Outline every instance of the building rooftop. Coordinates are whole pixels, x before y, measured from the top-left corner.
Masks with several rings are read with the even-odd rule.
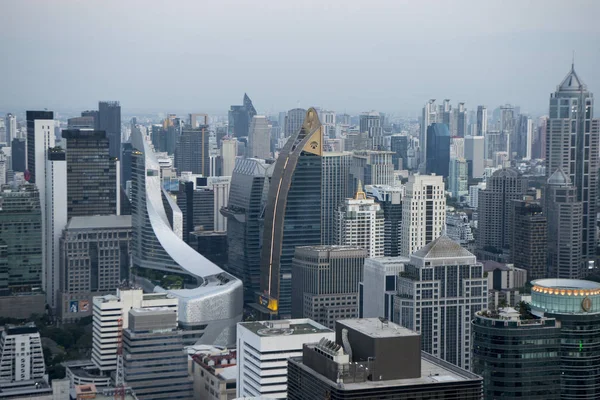
[[[421,336],[418,333],[389,321],[385,319],[375,318],[356,318],[354,319],[345,319],[336,321],[336,323],[343,325],[362,333],[370,337],[375,338],[402,337],[413,336]]]
[[[542,288],[563,289],[581,289],[593,291],[597,291],[600,290],[600,283],[585,280],[569,279],[539,279],[531,282],[534,287]]]
[[[474,257],[474,255],[464,248],[458,243],[449,238],[447,235],[443,234],[443,235],[434,240],[422,248],[413,253],[412,256],[429,259],[436,258],[470,257]]]
[[[238,325],[245,328],[262,337],[268,337],[297,335],[332,332],[332,330],[310,319],[295,319],[293,320],[263,321],[238,323]]]
[[[300,246],[296,247],[296,250],[314,251],[325,252],[341,252],[353,250],[358,251],[367,251],[363,247],[350,245],[317,245],[313,246]]]
[[[123,229],[132,228],[132,220],[131,215],[100,215],[98,216],[86,216],[72,217],[67,225],[67,229]]]

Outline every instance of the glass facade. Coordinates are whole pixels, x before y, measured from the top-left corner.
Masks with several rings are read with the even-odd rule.
[[[439,176],[448,177],[449,173],[450,157],[450,133],[447,125],[442,123],[433,123],[427,128],[426,167],[426,174],[435,174]]]

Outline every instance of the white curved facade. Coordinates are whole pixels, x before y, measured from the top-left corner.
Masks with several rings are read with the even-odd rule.
[[[204,332],[198,343],[203,344],[220,344],[227,345],[235,343],[236,322],[241,321],[243,306],[243,287],[241,281],[227,273],[187,245],[181,238],[181,212],[177,205],[161,187],[160,166],[154,154],[153,148],[145,136],[138,128],[132,134],[132,142],[134,150],[132,154],[132,213],[133,235],[132,255],[134,267],[157,270],[182,274],[195,278],[198,284],[192,285],[186,282],[186,288],[178,290],[166,290],[158,286],[154,288],[155,291],[168,292],[179,298],[179,323],[184,328]]]

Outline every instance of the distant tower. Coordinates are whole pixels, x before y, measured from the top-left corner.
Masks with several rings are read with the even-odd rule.
[[[380,113],[375,111],[365,112],[360,115],[359,125],[361,133],[367,133],[372,143],[371,148],[375,150],[385,150],[384,145],[383,133],[382,118]]]
[[[184,128],[180,136],[178,137],[175,152],[175,166],[179,174],[184,171],[188,171],[194,174],[201,174],[205,177],[210,176],[210,163],[209,130],[208,125],[201,125],[196,128]]]
[[[257,113],[249,96],[245,92],[243,99],[243,105],[232,105],[229,111],[228,116],[229,121],[228,132],[229,136],[240,137],[248,137],[250,123],[252,119]]]
[[[306,114],[307,110],[300,108],[296,108],[288,111],[285,121],[286,121],[285,126],[285,137],[288,137],[296,133],[301,127],[304,121]]]
[[[247,156],[252,158],[269,159],[271,158],[270,147],[270,126],[266,117],[261,115],[262,116],[253,116],[251,120],[248,139],[249,144]]]
[[[477,136],[486,136],[487,132],[488,119],[487,112],[487,108],[481,105],[477,107]]]
[[[322,226],[321,227],[322,235],[321,244],[326,245],[334,244],[335,232],[335,223],[338,207],[347,197],[348,193],[349,177],[353,156],[351,152],[323,152],[322,166],[321,205]]]
[[[121,107],[119,101],[99,101],[98,120],[98,129],[106,132],[107,137],[109,140],[109,151],[110,157],[114,157],[120,159],[121,143]]]
[[[427,128],[426,169],[427,174],[435,174],[443,177],[447,177],[449,172],[450,154],[450,142],[451,140],[450,133],[446,124],[440,123],[434,123]]]

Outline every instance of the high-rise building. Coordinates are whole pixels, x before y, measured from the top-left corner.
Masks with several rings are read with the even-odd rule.
[[[317,343],[305,344],[302,350],[302,357],[291,358],[288,362],[288,400],[335,399],[360,399],[365,400],[434,398],[475,400],[481,398],[482,381],[479,376],[420,351],[421,337],[415,332],[379,318],[347,319],[338,321],[336,325],[335,340],[323,339]]]
[[[480,136],[485,137],[487,133],[488,118],[487,115],[487,109],[485,106],[481,105],[477,107],[477,127],[476,136]]]
[[[175,167],[179,174],[189,171],[193,174],[201,174],[205,177],[210,176],[210,158],[209,135],[209,130],[207,125],[202,125],[195,129],[183,128],[181,135],[178,137],[175,152]]]
[[[596,350],[600,344],[600,284],[591,281],[564,279],[542,279],[532,281],[530,309],[533,314],[538,317],[555,318],[560,324],[560,341],[559,356],[560,378],[560,398],[568,400],[583,399],[595,399],[600,398],[600,360],[596,355]],[[552,361],[545,359],[548,364]]]
[[[530,116],[524,115],[519,115],[516,122],[514,146],[512,150],[516,155],[518,159],[529,160],[532,158],[533,136],[533,122]]]
[[[94,122],[93,129],[100,129],[99,124],[100,126],[99,115],[99,111],[97,110],[87,110],[81,112],[81,117],[92,117]]]
[[[227,218],[228,224],[227,232],[228,246],[228,272],[242,280],[244,288],[244,303],[248,304],[256,301],[256,293],[260,291],[261,239],[262,235],[261,222],[261,215],[265,205],[268,188],[267,165],[264,160],[248,158],[249,159],[238,159],[232,175],[231,186],[228,205],[220,211]]]
[[[546,143],[547,127],[548,117],[544,116],[539,118],[537,124],[535,128],[535,136],[533,141],[532,158],[537,159],[546,159]]]
[[[291,312],[291,265],[295,247],[299,246],[320,244],[321,238],[321,203],[323,130],[315,110],[311,108],[307,112],[303,127],[292,135],[282,150],[275,164],[270,184],[267,203],[264,213],[264,228],[261,257],[261,291],[277,305],[273,308],[259,306],[260,312],[269,313],[277,311],[281,317],[289,316]]]
[[[66,157],[67,161],[67,208],[69,217],[99,215],[120,215],[120,162],[109,154],[110,141],[104,131],[71,129],[62,131],[63,138],[67,139]]]
[[[11,169],[15,172],[25,172],[27,163],[27,143],[26,139],[18,138],[13,138],[11,148]]]
[[[468,167],[468,174],[469,178],[474,179],[482,178],[484,169],[485,149],[485,138],[481,136],[467,136],[465,139],[465,157]]]
[[[341,319],[358,317],[358,286],[363,274],[363,266],[368,253],[365,249],[355,246],[302,246],[296,248],[292,266],[292,273],[294,277],[292,285],[292,318],[310,318],[318,323],[333,329],[336,320]]]
[[[120,162],[121,181],[121,185],[124,189],[127,187],[127,182],[131,180],[131,171],[132,165],[131,167],[132,154],[133,148],[131,142],[122,142],[121,152],[122,156]],[[124,200],[122,197],[121,199],[122,203]]]
[[[134,391],[139,399],[149,400],[170,399],[182,399],[191,400],[193,396],[192,381],[188,375],[188,357],[184,350],[182,336],[177,330],[177,309],[167,309],[158,307],[154,308],[133,309],[129,310],[129,326],[123,330],[123,364],[124,380]]]
[[[232,105],[229,111],[228,116],[229,125],[228,126],[228,135],[237,138],[242,137],[247,137],[249,133],[249,128],[252,117],[257,114],[251,100],[245,92],[243,100],[243,105]]]
[[[422,111],[422,115],[420,127],[420,133],[419,140],[421,152],[420,157],[420,171],[425,172],[426,164],[427,136],[427,131],[430,125],[439,121],[437,115],[438,107],[435,103],[435,99],[430,99],[424,106]]]
[[[288,137],[292,135],[297,133],[302,126],[306,116],[307,110],[300,108],[295,108],[288,111],[285,121],[285,137]]]
[[[497,170],[491,177],[487,179],[486,189],[479,192],[478,199],[478,224],[477,247],[480,254],[488,253],[495,254],[501,254],[509,249],[511,244],[511,235],[510,222],[512,219],[512,200],[521,200],[526,191],[526,180],[514,169],[509,168]],[[479,256],[484,259],[488,259],[488,257]]]
[[[180,181],[179,186],[179,190],[177,194],[177,205],[180,209],[182,213],[183,223],[183,240],[189,245],[190,241],[189,234],[197,230],[208,231],[214,231],[214,191],[206,187],[199,187],[195,188],[194,182],[189,181],[185,182]]]
[[[241,281],[227,273],[198,253],[182,240],[183,227],[182,214],[174,199],[161,186],[161,166],[146,137],[140,132],[134,132],[133,137],[131,201],[132,213],[132,264],[134,276],[158,273],[179,281],[185,281],[185,289],[170,289],[168,292],[179,298],[179,325],[181,329],[198,331],[202,336],[198,339],[201,344],[232,344],[235,340],[235,323],[242,318],[243,290]]]
[[[394,321],[421,334],[421,349],[426,352],[467,370],[471,367],[470,356],[471,327],[469,322],[472,316],[478,311],[487,309],[487,278],[483,278],[483,265],[476,260],[474,255],[446,236],[442,235],[411,255],[409,264],[405,265],[404,274],[398,278],[398,294],[394,303],[395,314]]]
[[[16,116],[10,113],[6,114],[4,121],[6,136],[6,143],[9,144],[17,137],[17,127]]]
[[[441,233],[445,224],[446,214],[446,201],[444,185],[442,176],[430,175],[410,175],[407,186],[406,195],[403,200],[401,247],[401,255],[408,258],[413,252],[421,248],[438,237]]]
[[[364,185],[385,185],[392,186],[394,183],[394,166],[392,160],[393,153],[389,151],[373,151],[366,150],[362,151],[354,151],[353,156],[351,170],[351,179],[347,196],[350,197],[354,195],[354,190],[357,186],[359,181]]]
[[[548,276],[547,271],[547,256],[548,252],[547,235],[547,216],[542,213],[543,208],[540,203],[529,200],[513,200],[511,205],[515,208],[512,213],[512,231],[511,258],[515,267],[527,270],[530,278],[536,279]]]
[[[404,193],[404,187],[394,186],[373,185],[364,187],[368,197],[373,197],[380,205],[383,211],[384,219],[384,256],[395,257],[400,254],[400,244],[402,213],[402,200]]]
[[[322,152],[322,173],[321,196],[321,214],[322,218],[321,233],[321,244],[326,245],[334,244],[335,238],[335,224],[338,207],[345,200],[348,195],[348,188],[351,165],[352,165],[352,153],[348,152]]]
[[[371,142],[371,148],[375,150],[385,150],[384,145],[383,130],[382,121],[382,117],[380,113],[376,111],[367,112],[361,113],[359,120],[359,126],[360,132],[367,132]]]
[[[455,132],[452,132],[452,136],[460,137],[462,138],[468,135],[467,131],[468,127],[467,122],[467,110],[464,102],[459,102],[457,108],[453,110],[454,126]]]
[[[593,260],[596,252],[596,222],[597,206],[600,127],[600,119],[593,119],[593,95],[576,73],[573,65],[570,71],[550,98],[550,112],[547,124],[546,151],[546,176],[549,177],[559,168],[568,176],[570,181],[577,190],[577,200],[583,203],[583,214],[581,223],[582,235],[582,256],[584,262]]]
[[[67,128],[70,129],[94,129],[95,127],[95,122],[94,117],[90,116],[80,116],[82,117],[77,117],[69,118],[68,121]]]
[[[250,123],[248,139],[248,152],[247,157],[266,159],[271,159],[270,144],[270,126],[266,117],[261,115],[262,116],[253,116]]]
[[[297,357],[302,355],[303,344],[319,342],[323,338],[334,341],[335,333],[330,329],[309,319],[295,319],[289,320],[250,322],[245,322],[237,324],[237,341],[238,363],[236,397],[253,397],[286,398],[288,386],[288,367],[287,362],[290,357]]]
[[[384,255],[384,215],[380,205],[371,198],[367,198],[359,180],[359,184],[354,198],[349,198],[339,205],[336,215],[335,224],[335,243],[338,245],[355,246],[367,250],[367,257],[380,257]]]
[[[62,233],[66,226],[68,221],[67,204],[67,164],[65,152],[62,148],[54,148],[48,150],[48,159],[45,166],[46,174],[46,204],[44,205],[46,218],[45,225],[45,241],[43,245],[45,249],[44,272],[44,289],[46,296],[46,303],[50,306],[52,310],[56,310],[58,305],[58,301],[60,282],[60,240]]]
[[[221,174],[224,176],[232,176],[235,167],[238,149],[238,140],[234,138],[223,138],[221,142],[220,154],[221,158]]]
[[[450,133],[446,124],[440,123],[435,123],[430,125],[427,129],[426,168],[426,174],[435,174],[444,177],[448,177],[450,158]]]
[[[395,169],[399,170],[403,170],[408,169],[408,159],[409,139],[408,135],[404,134],[396,134],[391,136],[390,148],[393,153],[392,156],[392,162]]]
[[[586,265],[582,250],[583,242],[583,230],[581,225],[584,211],[583,204],[577,197],[577,188],[573,186],[569,176],[558,168],[550,177],[547,182],[544,204],[544,209],[547,220],[547,275],[542,275],[556,278],[575,279],[584,277],[587,273]]]
[[[377,258],[366,258],[363,271],[363,278],[359,285],[359,318],[369,318],[382,317],[392,321],[394,313],[394,299],[397,293],[397,279],[404,270],[405,265],[409,262],[409,258],[397,257],[381,257]]]
[[[555,318],[546,318],[534,319],[526,318],[512,308],[501,308],[498,312],[482,311],[475,313],[472,321],[473,343],[472,371],[483,377],[484,400],[491,400],[501,398],[551,399],[560,400],[560,367],[559,363],[560,345],[560,324]]]
[[[120,159],[121,141],[121,109],[119,101],[100,101],[99,104],[97,129],[106,132],[106,136],[109,141],[109,156],[115,158]]]
[[[448,179],[448,190],[453,198],[460,199],[468,194],[468,166],[467,161],[463,158],[454,158],[450,160],[450,165]]]
[[[63,322],[68,322],[92,315],[93,296],[115,293],[122,281],[129,278],[132,227],[130,215],[107,215],[99,216],[71,217],[60,239],[60,280],[57,313]]]
[[[516,119],[515,114],[515,110],[513,106],[509,104],[507,104],[500,107],[500,113],[499,130],[502,135],[505,139],[508,147],[504,150],[508,152],[510,159],[513,159],[513,154],[516,150],[514,149],[516,132],[515,127],[515,123]]]

